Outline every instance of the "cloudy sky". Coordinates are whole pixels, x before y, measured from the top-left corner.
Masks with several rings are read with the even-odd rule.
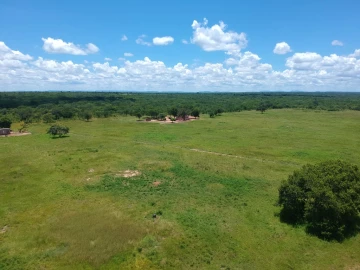
[[[360,15],[360,1],[354,0],[306,0],[292,1],[286,0],[212,1],[166,0],[96,1],[0,0],[0,91],[23,90],[122,90],[199,91],[360,91]]]

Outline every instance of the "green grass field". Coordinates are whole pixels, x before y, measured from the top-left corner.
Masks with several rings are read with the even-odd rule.
[[[198,121],[175,124],[164,124],[139,122],[133,117],[94,119],[90,122],[78,121],[61,122],[71,128],[69,137],[53,139],[46,134],[47,124],[31,124],[29,136],[0,138],[0,269],[295,269],[360,269],[360,234],[341,243],[324,241],[306,234],[303,228],[296,228],[280,222],[278,217],[279,209],[276,204],[280,183],[296,169],[307,163],[314,163],[331,159],[342,159],[360,166],[360,112],[352,111],[335,112],[292,110],[271,110],[263,114],[253,111],[225,114],[214,119],[204,116]],[[142,175],[129,178],[117,176],[126,170],[138,170]],[[153,220],[152,213],[158,213],[158,218]]]

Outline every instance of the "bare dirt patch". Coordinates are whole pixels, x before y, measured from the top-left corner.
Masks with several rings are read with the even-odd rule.
[[[0,230],[0,234],[2,234],[6,233],[8,229],[8,225],[6,225]]]
[[[159,181],[155,181],[154,183],[153,181],[153,186],[156,187],[160,185],[162,183]]]
[[[169,117],[165,117],[167,118],[164,120],[159,120],[153,119],[149,121],[143,121],[146,122],[157,122],[161,124],[172,124],[188,122],[192,121],[199,120],[199,118],[191,117],[190,117],[185,120],[184,120],[180,118],[176,119],[178,120],[172,121],[171,121]]]
[[[91,169],[88,170],[89,173],[93,173],[95,170],[91,168]]]
[[[124,178],[129,178],[137,176],[141,174],[139,171],[135,170],[127,170],[120,172],[117,174],[115,175],[117,176],[126,177]]]
[[[211,190],[219,190],[224,188],[224,186],[222,184],[218,183],[211,183],[207,185],[207,188]]]
[[[31,133],[29,132],[21,132],[23,133],[17,132],[12,132],[8,135],[0,135],[0,137],[13,137],[20,136],[31,135]]]

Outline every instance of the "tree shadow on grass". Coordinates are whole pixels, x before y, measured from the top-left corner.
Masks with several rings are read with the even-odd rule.
[[[274,216],[278,217],[281,223],[285,223],[295,228],[303,228],[307,234],[314,236],[322,240],[330,242],[337,242],[341,243],[348,239],[356,236],[360,231],[357,224],[345,224],[348,226],[343,226],[342,230],[337,229],[340,228],[344,224],[336,224],[338,225],[333,224],[333,228],[329,228],[329,225],[326,225],[321,222],[308,222],[304,220],[303,216],[296,216],[293,211],[288,211],[284,208],[279,212],[275,213]]]
[[[69,135],[65,135],[63,136],[59,137],[61,136],[52,136],[51,139],[62,139],[70,137]]]

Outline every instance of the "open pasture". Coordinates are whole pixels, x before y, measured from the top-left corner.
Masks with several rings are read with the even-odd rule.
[[[0,269],[360,269],[360,234],[341,243],[327,242],[306,234],[302,228],[295,228],[279,221],[276,203],[280,184],[292,172],[307,163],[314,163],[331,159],[342,159],[360,166],[360,111],[338,111],[288,110],[270,110],[263,114],[253,111],[227,113],[212,119],[206,115],[195,121],[177,124],[166,124],[139,122],[133,116],[93,120],[89,122],[74,120],[60,122],[70,128],[69,137],[51,139],[46,133],[47,124],[32,124],[29,128],[30,136],[0,138]]]

